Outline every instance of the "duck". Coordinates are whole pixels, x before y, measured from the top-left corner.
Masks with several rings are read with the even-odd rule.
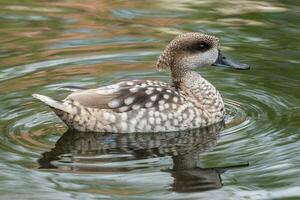
[[[186,130],[206,127],[224,120],[225,113],[224,102],[218,90],[208,81],[200,75],[197,71],[200,67],[211,65],[221,67],[231,67],[237,69],[250,69],[249,65],[236,62],[222,55],[220,48],[220,43],[217,37],[206,33],[198,32],[188,32],[176,36],[166,47],[159,57],[156,63],[156,67],[159,71],[166,70],[170,75],[169,83],[155,80],[131,80],[121,81],[113,84],[91,89],[73,87],[65,88],[73,91],[63,100],[57,100],[50,97],[39,94],[33,94],[32,96],[48,105],[54,112],[70,129],[82,132],[127,133],[150,132],[169,132]]]

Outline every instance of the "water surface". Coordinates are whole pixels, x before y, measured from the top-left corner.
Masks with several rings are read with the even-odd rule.
[[[93,0],[51,1],[12,0],[0,2],[0,110],[0,199],[191,199],[300,199],[300,146],[299,137],[300,123],[299,18],[300,4],[296,1],[270,0],[262,1],[230,0],[221,2],[212,0],[196,1],[100,1]],[[247,71],[209,67],[201,69],[200,73],[220,90],[226,105],[226,128],[220,129],[163,135],[129,135],[125,137],[111,135],[71,134],[50,109],[31,97],[31,93],[39,93],[62,99],[69,93],[58,88],[68,85],[91,87],[109,84],[122,79],[155,79],[167,82],[169,75],[157,72],[154,68],[155,61],[167,43],[176,35],[188,31],[206,31],[219,37],[225,54],[252,65],[251,70]],[[166,151],[159,151],[159,144],[167,145]],[[248,167],[226,167],[249,163]]]

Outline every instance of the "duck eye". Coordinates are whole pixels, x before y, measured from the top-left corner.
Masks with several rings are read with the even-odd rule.
[[[199,46],[199,48],[203,49],[204,48],[207,46],[203,43],[202,42]]]
[[[211,48],[210,44],[209,44],[205,42],[201,41],[202,42],[198,42],[191,44],[193,45],[187,46],[187,48],[188,50],[193,53],[198,53],[200,50],[200,52],[204,52],[210,49]]]
[[[209,45],[207,43],[203,42],[200,43],[196,46],[198,46],[198,50],[203,51],[207,50],[208,48],[209,50]]]
[[[195,52],[201,51],[202,52],[203,52],[209,49],[210,47],[210,45],[205,42],[199,42],[201,43],[197,42],[199,43],[195,43],[192,48],[191,50]]]

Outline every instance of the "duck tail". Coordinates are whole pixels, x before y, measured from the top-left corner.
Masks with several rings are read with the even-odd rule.
[[[56,100],[53,99],[47,96],[42,95],[38,94],[32,94],[33,97],[37,99],[38,99],[46,104],[51,108],[58,114],[57,111],[60,111],[70,113],[70,112],[67,108],[63,103],[63,102]]]

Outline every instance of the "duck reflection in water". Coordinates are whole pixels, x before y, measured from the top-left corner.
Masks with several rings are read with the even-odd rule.
[[[219,134],[224,127],[224,121],[210,126],[203,128],[185,131],[162,133],[136,133],[122,134],[100,133],[86,133],[76,132],[69,130],[58,140],[54,148],[49,152],[44,152],[42,158],[38,160],[41,169],[52,169],[57,168],[61,170],[87,171],[99,172],[128,171],[131,169],[122,165],[119,167],[106,167],[102,165],[104,163],[119,162],[131,160],[137,160],[154,157],[158,157],[171,156],[173,161],[173,168],[164,171],[170,173],[175,180],[171,185],[171,189],[178,192],[201,191],[216,189],[222,187],[220,172],[222,170],[215,168],[201,168],[197,166],[199,159],[200,153],[210,150],[216,145]],[[100,158],[101,163],[99,166],[84,165],[82,163],[99,161]],[[91,156],[92,154],[96,160],[84,160],[84,156]],[[78,159],[82,159],[80,164],[76,163]]]

